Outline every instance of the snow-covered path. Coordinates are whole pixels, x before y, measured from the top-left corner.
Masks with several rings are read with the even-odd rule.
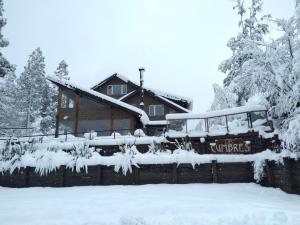
[[[105,186],[61,188],[39,188],[13,189],[0,187],[0,225],[105,225],[111,224],[122,225],[154,225],[158,224],[165,225],[235,225],[300,225],[300,196],[287,194],[277,189],[261,187],[255,184],[202,184],[172,185],[163,184],[159,185],[129,186]]]

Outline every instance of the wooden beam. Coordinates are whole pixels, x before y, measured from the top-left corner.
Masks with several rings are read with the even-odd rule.
[[[59,135],[60,118],[61,107],[62,97],[62,90],[60,86],[58,90],[57,103],[57,107],[56,118],[55,133],[55,134],[56,139]]]
[[[75,123],[74,132],[74,136],[77,137],[78,135],[78,122],[79,118],[80,102],[80,95],[78,94],[76,94],[75,103]]]
[[[228,121],[228,116],[226,115],[225,117],[226,121],[226,125],[227,133],[229,132]]]
[[[111,105],[110,108],[110,127],[109,128],[110,132],[109,136],[113,131],[113,127],[114,123],[113,119],[114,119],[113,111],[113,107]]]

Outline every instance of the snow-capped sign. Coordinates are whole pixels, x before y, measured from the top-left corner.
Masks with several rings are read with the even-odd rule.
[[[240,138],[235,138],[233,139],[224,139],[216,140],[215,143],[210,144],[210,149],[212,153],[218,153],[222,154],[226,153],[230,154],[239,153],[251,153],[251,147],[250,142],[244,141]]]

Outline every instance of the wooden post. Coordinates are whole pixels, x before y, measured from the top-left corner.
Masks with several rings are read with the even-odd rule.
[[[228,121],[228,116],[227,115],[225,116],[226,124],[227,134],[229,132]]]
[[[212,160],[212,173],[213,183],[217,183],[218,181],[218,171],[217,164],[217,160]]]
[[[252,119],[251,113],[250,111],[249,116],[250,128],[252,129],[253,128]]]
[[[178,164],[174,163],[172,165],[172,183],[175,184],[177,183],[177,165]]]
[[[59,88],[59,92],[57,98],[57,106],[56,121],[55,133],[55,137],[56,139],[59,135],[60,118],[61,107],[62,95],[62,90],[60,86]]]
[[[77,138],[78,134],[78,122],[79,118],[80,102],[80,95],[76,94],[75,103],[75,123],[74,132],[74,136],[76,136]]]
[[[114,119],[113,110],[112,106],[110,106],[110,126],[109,131],[110,129],[110,134],[109,134],[110,136],[113,131],[113,126],[114,124],[113,117]]]
[[[266,160],[266,170],[267,180],[267,184],[265,184],[269,187],[274,187],[274,180],[273,173],[271,169],[270,164],[272,161]]]
[[[25,186],[28,187],[29,187],[30,183],[30,167],[27,166],[25,169]]]
[[[205,119],[205,123],[206,131],[208,134],[209,132],[208,119]]]
[[[103,166],[99,165],[97,167],[97,183],[98,185],[102,185],[102,167]]]
[[[60,168],[61,172],[61,176],[62,174],[61,179],[61,186],[64,187],[66,186],[66,166],[61,166]]]
[[[135,167],[133,167],[134,177],[134,181],[135,185],[139,185],[140,184],[139,177],[139,168]]]
[[[288,158],[283,158],[284,166],[284,180],[286,180],[286,190],[289,193],[294,193],[295,191],[295,185],[294,178],[292,172],[292,159]]]

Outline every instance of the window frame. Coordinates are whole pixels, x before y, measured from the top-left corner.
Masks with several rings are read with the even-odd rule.
[[[154,116],[152,117],[157,116],[163,116],[165,114],[165,110],[164,105],[160,104],[161,105],[149,105],[149,110],[148,108],[149,116]],[[158,114],[157,111],[158,111],[157,108],[160,107],[162,108],[162,114]],[[153,110],[153,115],[152,113]]]
[[[113,85],[107,85],[107,95],[113,96],[114,95],[124,95],[128,93],[128,89],[127,84],[115,84]],[[113,90],[116,89],[116,87],[117,87],[120,86],[120,93],[114,93],[117,92]]]

